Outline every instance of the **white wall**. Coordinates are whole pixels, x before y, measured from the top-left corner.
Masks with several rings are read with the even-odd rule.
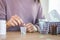
[[[48,16],[49,14],[48,13],[54,9],[58,11],[58,12],[60,16],[60,0],[40,0],[41,2],[41,3],[43,10],[43,16],[44,14],[46,18],[50,17]]]
[[[48,11],[48,0],[40,0],[41,2],[43,12],[43,16],[44,14],[46,18]]]
[[[60,15],[60,0],[49,0],[49,12],[54,9],[56,9]]]

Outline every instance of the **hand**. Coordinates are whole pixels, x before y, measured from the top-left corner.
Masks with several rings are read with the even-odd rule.
[[[25,25],[27,29],[27,32],[35,32],[34,27],[35,26],[31,23],[29,23]]]
[[[7,26],[10,26],[8,27],[13,26],[22,25],[22,19],[20,18],[16,15],[15,15],[11,17],[10,20],[7,21]]]

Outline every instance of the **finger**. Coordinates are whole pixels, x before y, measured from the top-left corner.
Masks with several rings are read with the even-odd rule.
[[[11,26],[15,26],[15,25],[12,21],[11,19],[10,21],[9,21]]]
[[[25,24],[21,18],[20,18],[16,15],[15,14],[16,19],[17,17],[21,22],[24,27],[25,25]]]
[[[26,26],[27,29],[32,28],[33,28],[32,25],[28,24]]]
[[[12,21],[15,25],[19,25],[18,24],[13,18]]]
[[[28,29],[28,32],[33,32],[33,29]]]
[[[22,23],[23,26],[25,26],[25,24],[22,19],[20,19]]]
[[[16,15],[15,16],[19,21],[20,19],[21,24],[23,24],[24,26],[24,24],[23,20]]]
[[[31,29],[32,28],[31,24],[30,26],[27,26],[27,29]]]
[[[29,30],[32,30],[34,28],[31,26],[27,26],[28,31]]]
[[[33,31],[34,33],[34,29],[33,26],[28,26],[27,29],[29,31]]]
[[[18,17],[13,17],[14,20],[20,25],[21,25],[21,23],[20,19],[16,18]]]
[[[33,30],[33,28],[31,27],[29,28],[27,29],[29,30]]]

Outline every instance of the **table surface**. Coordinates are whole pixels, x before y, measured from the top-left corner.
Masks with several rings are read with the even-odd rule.
[[[7,32],[7,34],[4,38],[3,36],[1,37],[0,35],[0,39],[3,40],[60,40],[60,35],[56,35],[46,34],[41,34],[37,32],[33,33],[28,33],[25,35],[21,35],[21,33],[19,32]]]

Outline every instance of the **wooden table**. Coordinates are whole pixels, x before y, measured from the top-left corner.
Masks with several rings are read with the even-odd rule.
[[[49,35],[48,33],[48,35],[37,33],[39,32],[33,33],[28,33],[25,35],[21,35],[21,33],[19,32],[7,32],[7,34],[5,38],[3,36],[2,38],[0,37],[1,40],[60,40],[60,35]],[[3,38],[5,39],[2,39]]]

